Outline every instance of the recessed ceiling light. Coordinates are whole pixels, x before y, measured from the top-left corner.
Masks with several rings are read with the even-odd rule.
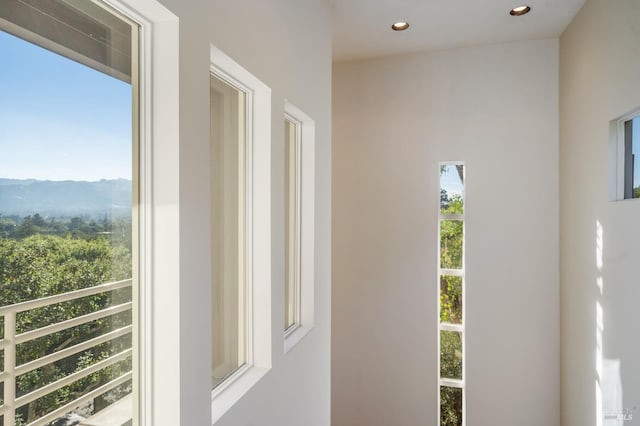
[[[510,14],[512,16],[521,16],[526,14],[530,12],[532,7],[525,5],[511,9]]]
[[[410,26],[408,22],[400,21],[395,23],[390,27],[394,30],[397,31],[403,31],[409,28],[409,26]]]

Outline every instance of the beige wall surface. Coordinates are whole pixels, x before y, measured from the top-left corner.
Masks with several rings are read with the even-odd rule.
[[[437,424],[437,258],[438,162],[458,159],[466,162],[466,325],[467,425],[558,426],[559,422],[558,164],[558,40],[545,40],[333,64],[333,161],[332,426],[412,426]]]
[[[640,422],[640,347],[638,336],[640,288],[637,269],[640,252],[640,201],[609,201],[609,181],[613,169],[609,159],[609,122],[640,106],[640,4],[637,0],[590,0],[561,37],[560,89],[561,121],[560,155],[561,309],[562,425],[567,426],[633,425]]]
[[[174,390],[176,408],[155,407],[157,413],[179,410],[181,425],[211,425],[211,347],[210,257],[209,118],[209,79],[210,45],[216,46],[272,89],[272,165],[271,234],[272,248],[272,369],[233,407],[215,424],[220,426],[267,425],[282,426],[328,426],[330,414],[330,267],[331,53],[331,34],[326,2],[322,0],[295,2],[280,0],[160,0],[179,20],[179,82],[180,136],[179,159],[180,172],[179,189],[180,240],[179,249],[180,291],[175,307],[180,324],[180,336],[167,339],[180,347],[179,359],[174,361],[180,386]],[[285,357],[282,326],[284,319],[284,210],[284,99],[290,100],[316,121],[316,232],[315,255],[316,313],[315,328]],[[157,424],[176,425],[157,418]]]

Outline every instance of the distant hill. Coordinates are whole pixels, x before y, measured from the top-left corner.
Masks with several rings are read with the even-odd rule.
[[[30,179],[25,180],[0,178],[0,214],[5,216],[14,215],[24,216],[39,213],[44,216],[59,217],[87,216],[100,217],[107,215],[111,217],[125,216],[130,214],[131,206],[131,181],[125,179],[103,180],[91,182],[85,181],[45,181]]]

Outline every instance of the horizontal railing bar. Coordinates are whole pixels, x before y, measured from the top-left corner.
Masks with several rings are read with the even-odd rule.
[[[439,330],[444,331],[458,332],[463,333],[464,331],[464,326],[460,324],[443,323],[439,323]]]
[[[71,319],[30,331],[19,334],[15,337],[16,344],[22,343],[76,326],[119,313],[130,310],[132,306],[132,301],[114,306],[98,311]]]
[[[440,216],[440,220],[448,220],[463,221],[464,219],[464,214],[457,214],[441,213]]]
[[[464,388],[464,383],[462,380],[456,379],[440,378],[439,383],[440,386],[447,387],[460,388]]]
[[[0,382],[4,382],[5,380],[11,376],[10,374],[6,372],[2,372],[1,374],[0,372]]]
[[[451,269],[444,268],[440,269],[440,275],[449,276],[458,276],[462,277],[464,273],[465,272],[461,269]]]
[[[0,339],[0,350],[5,348],[6,347],[11,345],[13,343],[5,339]]]
[[[131,286],[132,282],[133,281],[130,279],[93,286],[82,289],[41,298],[4,306],[0,308],[0,316],[4,315],[8,312],[21,312],[38,308],[54,304],[73,300],[92,295],[115,290]]]
[[[129,325],[110,332],[73,346],[64,349],[21,365],[17,366],[15,370],[15,375],[18,376],[65,358],[116,338],[123,336],[132,332],[132,326]]]
[[[9,408],[4,404],[0,406],[0,416],[4,416],[5,412],[8,411]]]
[[[132,372],[128,372],[106,384],[74,400],[67,404],[28,424],[27,426],[44,426],[60,417],[62,415],[67,413],[102,394],[119,386],[132,379]]]
[[[133,349],[128,349],[96,363],[82,370],[73,373],[63,378],[42,387],[32,392],[15,399],[15,406],[19,407],[42,397],[63,387],[81,379],[100,370],[125,359],[131,355]]]

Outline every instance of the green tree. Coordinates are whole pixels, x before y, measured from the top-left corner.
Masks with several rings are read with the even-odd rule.
[[[47,235],[33,235],[20,240],[0,238],[0,307],[93,286],[107,282],[131,278],[131,251],[122,245],[115,246],[105,237],[85,239]],[[125,312],[51,334],[17,346],[16,351],[16,360],[19,365],[85,341],[131,323],[130,312]],[[70,302],[60,303],[18,314],[16,320],[16,332],[21,333],[89,313],[130,300],[131,294],[129,288],[87,297]],[[128,348],[131,344],[130,335],[117,339],[19,376],[17,382],[18,397]],[[22,407],[18,412],[22,419],[29,422],[97,387],[131,368],[131,361],[127,360],[100,371]]]
[[[464,225],[462,220],[442,220],[440,224],[440,267],[447,269],[461,269],[463,265],[463,257]],[[442,275],[440,279],[440,319],[441,323],[462,324],[462,277],[456,276]],[[462,340],[460,332],[440,331],[440,377],[455,379],[462,379]],[[462,389],[447,387],[441,387],[441,395],[440,420],[442,426],[462,426]],[[462,197],[455,194],[451,195],[445,190],[441,188],[440,199],[441,214],[462,214],[464,206]],[[461,182],[463,182],[463,171],[462,166],[455,166]],[[440,174],[445,172],[444,165]]]
[[[462,426],[462,389],[449,387],[443,387],[441,390],[441,410],[440,417],[441,419],[440,426]]]
[[[18,238],[25,238],[33,235],[38,232],[38,228],[34,224],[31,216],[26,216],[14,231],[14,236]]]

